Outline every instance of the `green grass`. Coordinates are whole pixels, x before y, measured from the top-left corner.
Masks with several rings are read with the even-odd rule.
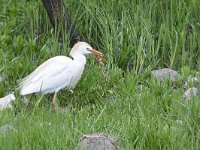
[[[102,77],[101,70],[92,56],[89,60],[81,80],[77,85],[73,94],[67,90],[62,90],[58,96],[58,105],[65,108],[64,112],[51,113],[51,104],[52,94],[43,95],[39,94],[34,95],[30,109],[25,110],[23,100],[16,88],[18,80],[26,76],[40,64],[49,58],[58,55],[69,55],[69,50],[68,46],[69,42],[68,36],[63,33],[64,43],[64,50],[60,50],[61,45],[57,39],[59,32],[54,33],[45,10],[42,5],[41,1],[28,1],[0,0],[0,76],[4,76],[4,81],[0,82],[0,98],[15,90],[16,99],[14,103],[15,109],[0,112],[0,127],[7,124],[13,127],[6,134],[0,133],[0,149],[73,149],[82,135],[99,132],[120,137],[117,146],[128,150],[137,149],[199,149],[200,137],[200,107],[199,96],[190,102],[185,102],[182,97],[183,92],[182,81],[178,82],[175,90],[174,85],[167,81],[163,83],[156,81],[151,77],[150,72],[153,69],[168,67],[179,71],[185,81],[189,75],[198,76],[197,70],[200,65],[200,19],[199,15],[200,9],[200,0],[194,0],[152,0],[134,1],[136,0],[113,1],[103,0],[79,1],[67,0],[66,5],[77,27],[91,45],[105,53],[105,61],[109,76],[107,81]],[[144,85],[141,97],[138,86],[140,82]]]

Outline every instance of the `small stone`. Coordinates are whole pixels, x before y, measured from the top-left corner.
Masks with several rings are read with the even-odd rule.
[[[197,97],[198,95],[198,89],[194,87],[191,88],[185,91],[185,92],[183,96],[186,100],[191,100],[193,97]]]
[[[170,79],[172,81],[176,81],[176,79],[180,78],[180,76],[178,72],[168,68],[162,68],[164,69],[154,70],[153,69],[152,73],[154,77],[155,78],[159,80],[164,81],[166,79]]]
[[[101,134],[92,134],[90,135],[84,135],[80,140],[76,149],[79,150],[117,150],[116,145],[115,147],[114,142],[116,142],[116,139],[119,139],[115,137],[111,138],[113,137],[109,138],[107,135]]]
[[[199,84],[200,86],[200,79],[196,77],[191,77],[189,78],[188,79],[185,83],[184,86],[184,88],[186,88],[190,86],[196,86],[194,85]]]
[[[10,127],[10,125],[6,125],[8,124],[1,126],[0,131],[3,133],[7,133],[9,131]]]
[[[5,134],[11,130],[18,132],[16,131],[18,130],[14,128],[10,125],[7,124],[0,127],[0,132],[4,134]]]
[[[15,100],[15,98],[14,94],[10,94],[2,98],[0,98],[0,110],[3,110],[8,108],[12,109],[12,105],[11,102]]]

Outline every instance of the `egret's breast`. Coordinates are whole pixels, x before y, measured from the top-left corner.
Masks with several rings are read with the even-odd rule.
[[[80,79],[82,75],[84,68],[83,66],[82,68],[80,68],[75,72],[73,77],[72,78],[70,82],[70,88],[73,88],[77,83]]]

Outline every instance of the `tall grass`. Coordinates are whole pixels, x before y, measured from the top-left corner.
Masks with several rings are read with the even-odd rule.
[[[107,52],[108,58],[125,69],[130,65],[133,65],[133,69],[138,72],[142,69],[144,69],[149,65],[154,68],[159,67],[163,67],[180,68],[186,65],[195,68],[195,64],[197,63],[199,54],[199,38],[197,33],[199,32],[199,17],[198,12],[200,8],[198,6],[200,1],[180,1],[182,0],[175,1],[171,0],[165,1],[155,0],[138,2],[140,1],[98,1],[95,0],[91,1],[76,1],[78,2],[68,1],[67,5],[73,17],[72,17],[77,24],[77,26],[88,39],[89,41],[93,41],[98,47]],[[76,5],[76,13],[73,13],[74,9]]]
[[[194,0],[145,0],[141,1],[133,0],[116,1],[104,0],[92,0],[82,1],[66,0],[65,4],[77,28],[91,45],[104,52],[106,56],[105,61],[109,76],[107,82],[101,75],[101,70],[93,58],[89,58],[83,77],[75,89],[73,94],[66,90],[61,91],[58,96],[58,105],[65,108],[65,112],[51,113],[51,101],[52,95],[46,95],[36,94],[33,98],[30,110],[24,110],[23,100],[16,89],[18,80],[26,76],[40,64],[49,58],[58,55],[69,55],[69,37],[66,33],[62,35],[64,39],[63,48],[58,41],[59,32],[54,32],[41,1],[28,1],[0,0],[0,74],[4,79],[0,84],[0,98],[14,91],[17,99],[14,103],[14,110],[0,112],[0,127],[7,124],[11,126],[9,131],[4,133],[0,130],[0,149],[73,149],[81,136],[88,133],[102,132],[120,137],[117,146],[126,149],[199,149],[200,122],[199,117],[200,112],[199,97],[190,102],[184,102],[182,96],[183,90],[179,84],[176,91],[168,81],[161,83],[152,79],[149,74],[150,70],[158,68],[167,67],[178,70],[185,80],[190,75],[198,75],[196,70],[200,64],[199,38],[200,28],[200,0]],[[142,96],[138,87],[139,82],[143,84]]]

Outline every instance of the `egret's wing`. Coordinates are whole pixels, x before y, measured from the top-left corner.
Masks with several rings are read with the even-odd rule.
[[[22,82],[20,83],[19,87],[21,90],[20,94],[24,95],[36,92],[43,91],[47,90],[49,88],[46,83],[49,82],[50,84],[48,85],[51,85],[51,77],[53,80],[55,77],[63,72],[63,70],[65,70],[65,74],[70,68],[70,65],[72,61],[70,58],[63,56],[57,56],[48,60],[42,64],[28,76],[24,78]],[[45,87],[44,85],[45,83]]]

